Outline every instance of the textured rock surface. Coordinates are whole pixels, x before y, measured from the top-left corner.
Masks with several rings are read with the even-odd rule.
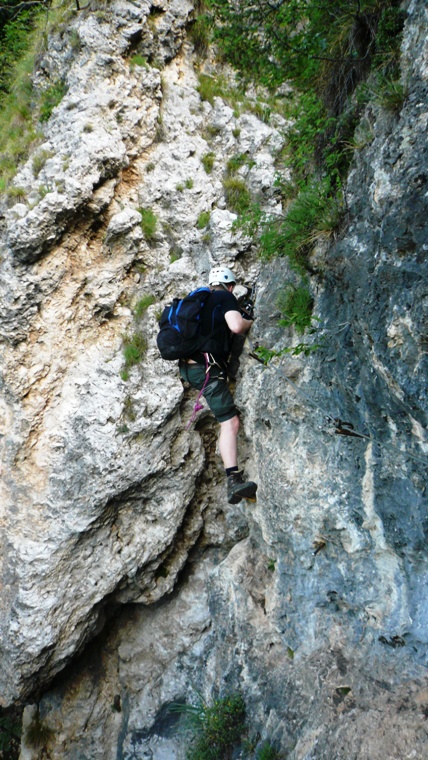
[[[257,505],[228,507],[215,443],[216,428],[204,412],[191,433],[184,430],[193,405],[172,368],[158,358],[154,342],[157,312],[168,295],[202,282],[212,262],[228,261],[243,279],[258,277],[257,321],[250,339],[279,350],[297,337],[277,327],[276,296],[289,273],[283,260],[259,268],[250,241],[234,232],[221,181],[229,157],[247,150],[252,163],[241,170],[249,187],[273,210],[274,157],[281,144],[281,121],[268,126],[249,113],[239,116],[220,98],[201,104],[190,43],[182,44],[191,7],[177,1],[149,19],[149,5],[116,3],[103,23],[83,15],[73,22],[84,44],[71,55],[66,36],[53,44],[40,72],[67,70],[68,93],[46,126],[46,140],[60,156],[45,163],[46,178],[65,182],[65,191],[48,193],[33,210],[21,203],[5,211],[0,310],[2,335],[1,674],[3,702],[38,695],[51,683],[40,703],[41,718],[54,730],[47,749],[54,758],[185,760],[189,738],[169,703],[243,691],[254,745],[265,739],[292,760],[424,758],[428,739],[426,485],[426,313],[427,85],[426,12],[422,2],[411,2],[403,49],[403,75],[410,92],[399,117],[388,116],[380,108],[366,111],[373,139],[355,158],[347,189],[349,216],[341,239],[329,251],[317,250],[313,286],[321,347],[308,358],[285,358],[265,369],[246,355],[235,394],[243,415],[240,458],[259,485]],[[138,330],[148,341],[147,354],[123,381],[122,335]],[[152,208],[159,221],[150,243],[140,227],[140,208]],[[162,69],[129,66],[133,51],[166,64]],[[334,435],[336,417],[371,439]],[[151,294],[156,300],[140,318],[133,316],[138,298]],[[207,176],[201,160],[208,151],[215,154],[213,173]],[[69,172],[61,154],[75,150],[80,155]],[[31,185],[31,160],[15,182]],[[199,214],[211,211],[208,228],[198,229]],[[22,760],[35,759],[24,734]],[[75,657],[108,619],[104,629],[79,658]],[[79,140],[70,135],[72,125],[82,124]],[[88,118],[94,131],[83,132]]]

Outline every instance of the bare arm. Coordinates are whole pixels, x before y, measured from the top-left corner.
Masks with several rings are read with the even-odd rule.
[[[248,332],[254,322],[252,320],[244,319],[241,315],[239,311],[228,311],[225,315],[225,320],[229,328],[233,333],[238,334],[242,334]]]

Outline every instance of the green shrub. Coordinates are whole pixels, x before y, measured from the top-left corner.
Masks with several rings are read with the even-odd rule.
[[[134,309],[134,314],[137,319],[140,319],[150,306],[156,302],[156,299],[154,295],[148,294],[139,299]]]
[[[331,237],[338,228],[343,217],[344,209],[340,191],[332,197],[329,183],[308,184],[290,204],[284,217],[269,218],[263,223],[260,238],[260,252],[263,257],[268,258],[275,256],[287,256],[293,269],[301,273],[310,268],[308,256],[316,241],[321,238],[325,239]]]
[[[312,319],[313,299],[306,285],[303,284],[298,286],[289,283],[277,298],[277,305],[283,315],[278,324],[283,327],[294,326],[299,334],[303,334],[312,324]]]
[[[204,211],[206,212],[201,212],[198,217],[196,225],[198,229],[203,229],[208,226],[210,219],[211,213],[208,211]]]
[[[196,734],[187,755],[188,760],[229,760],[235,747],[239,743],[245,727],[245,704],[241,695],[235,694],[228,697],[215,700],[211,707],[202,702],[197,705],[171,705],[171,711],[184,713]]]
[[[251,196],[243,180],[233,177],[224,179],[223,184],[227,205],[230,209],[238,214],[242,214],[249,209],[251,202]]]
[[[194,180],[191,178],[189,178],[185,180],[185,185],[186,189],[192,189],[194,185]]]
[[[132,336],[125,335],[123,341],[123,351],[125,362],[125,368],[126,370],[142,361],[147,350],[147,342],[145,337],[139,332],[135,332]]]
[[[141,226],[145,237],[147,241],[153,240],[155,236],[157,227],[157,218],[154,212],[149,208],[139,208],[138,210],[141,216]]]
[[[209,152],[202,157],[201,161],[207,174],[211,174],[213,169],[215,159],[215,155],[213,152]]]

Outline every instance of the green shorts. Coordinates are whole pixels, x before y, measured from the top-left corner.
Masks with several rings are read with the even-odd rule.
[[[225,374],[218,366],[210,367],[210,378],[203,392],[203,395],[215,417],[218,422],[224,422],[239,414],[233,402],[234,401],[227,382]],[[205,381],[206,375],[204,366],[200,364],[188,364],[184,362],[180,362],[179,368],[182,379],[189,383],[195,389],[201,390]]]

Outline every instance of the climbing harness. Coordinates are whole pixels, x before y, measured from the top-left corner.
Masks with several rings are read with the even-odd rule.
[[[266,368],[273,369],[282,377],[301,395],[313,406],[319,409],[328,420],[333,423],[335,434],[364,439],[380,447],[392,449],[403,456],[428,466],[428,461],[425,459],[409,452],[403,450],[391,443],[383,443],[370,436],[355,430],[352,423],[344,422],[339,418],[333,416],[315,401],[288,377],[281,368],[270,364],[270,360],[266,362],[259,357],[256,352],[256,347],[247,335],[247,339],[251,350],[249,356],[259,362]]]
[[[212,357],[208,353],[204,353],[205,363],[205,372],[206,376],[203,385],[198,394],[197,399],[196,399],[191,417],[185,429],[188,430],[196,419],[197,412],[203,409],[205,407],[200,402],[201,398],[210,378],[210,368],[216,363]]]

